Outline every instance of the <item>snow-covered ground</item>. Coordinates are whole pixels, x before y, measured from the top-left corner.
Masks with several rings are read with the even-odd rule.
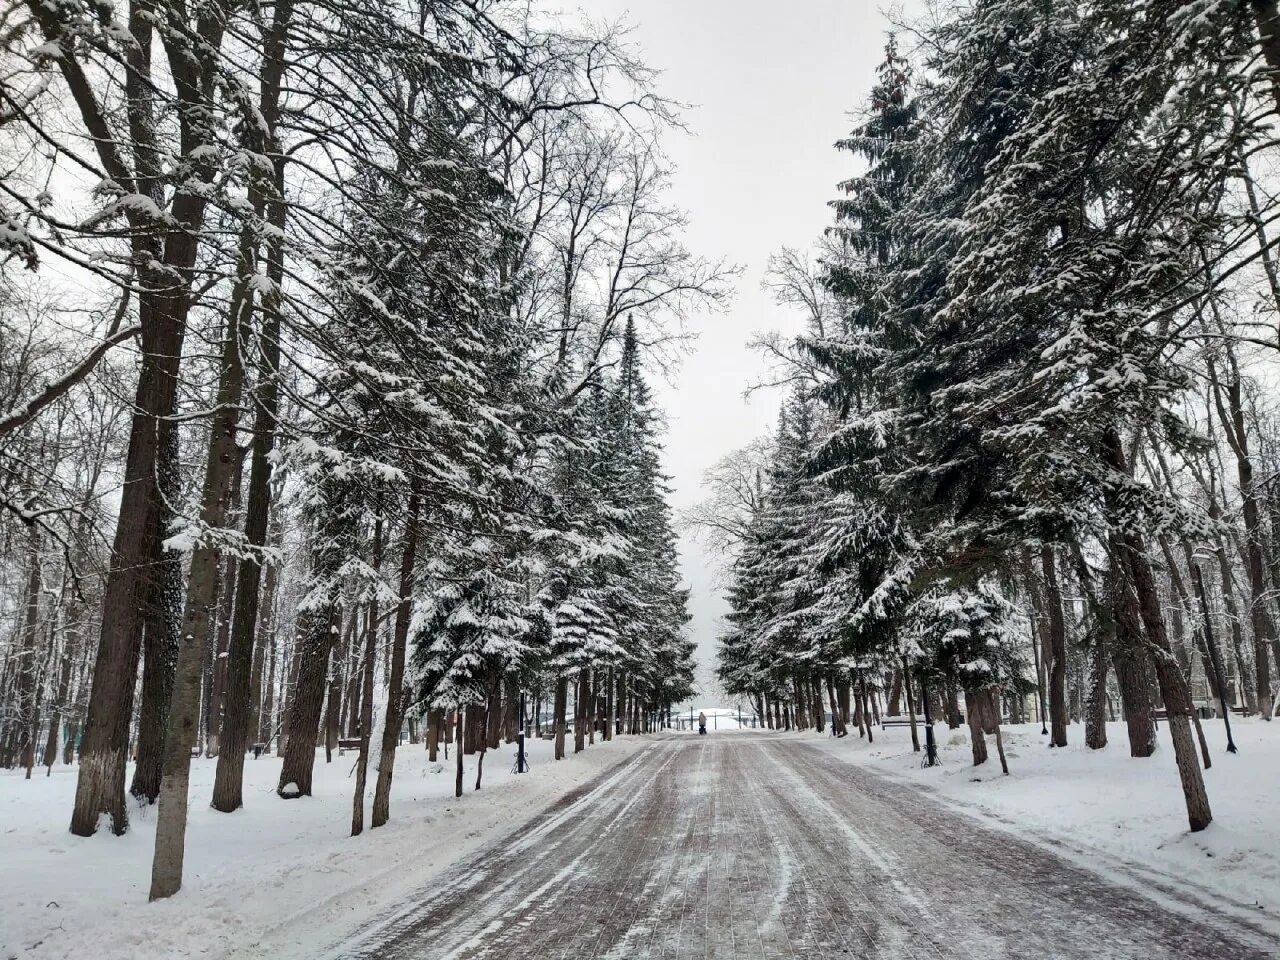
[[[55,767],[52,776],[0,772],[0,959],[139,960],[275,955],[272,943],[324,942],[392,904],[477,845],[511,830],[563,795],[649,744],[647,738],[623,737],[555,764],[550,741],[530,740],[531,773],[514,776],[514,745],[486,754],[482,791],[474,793],[475,757],[466,759],[466,794],[454,799],[454,763],[428,765],[424,749],[403,744],[397,755],[390,823],[350,839],[354,752],[327,764],[318,752],[313,797],[284,801],[273,795],[281,761],[273,757],[246,760],[245,808],[232,815],[216,813],[208,805],[216,760],[194,761],[184,889],[168,902],[147,903],[154,834],[154,808],[132,810],[130,832],[121,838],[104,831],[89,840],[67,832],[75,785],[75,767]]]
[[[1096,753],[1083,746],[1083,726],[1071,725],[1066,749],[1049,749],[1037,723],[1003,727],[1010,776],[1002,776],[993,737],[987,737],[991,757],[984,766],[973,768],[967,729],[949,730],[944,723],[935,725],[942,766],[922,770],[920,754],[913,754],[908,727],[876,728],[874,745],[852,733],[842,740],[807,735],[811,742],[847,761],[917,784],[943,803],[992,825],[1046,844],[1059,853],[1102,872],[1120,870],[1156,882],[1169,880],[1228,898],[1245,909],[1280,922],[1280,722],[1233,718],[1233,734],[1240,753],[1228,755],[1222,721],[1203,722],[1213,764],[1204,776],[1215,820],[1204,832],[1189,832],[1172,749],[1161,724],[1159,749],[1150,759],[1131,759],[1123,723],[1108,724],[1109,746]]]

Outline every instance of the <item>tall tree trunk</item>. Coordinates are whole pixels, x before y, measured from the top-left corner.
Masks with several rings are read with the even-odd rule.
[[[432,764],[438,761],[438,750],[444,724],[443,710],[433,709],[428,712],[428,759]]]
[[[1168,718],[1168,726],[1183,789],[1190,829],[1194,832],[1202,830],[1212,821],[1212,814],[1193,740],[1190,720],[1191,700],[1185,680],[1173,657],[1160,609],[1158,597],[1145,546],[1139,533],[1130,528],[1121,533],[1122,561],[1129,573],[1137,598],[1139,611]],[[1104,437],[1104,451],[1108,463],[1118,474],[1129,475],[1126,460],[1118,432],[1109,428]],[[1114,491],[1109,494],[1108,507],[1113,516],[1119,515]]]
[[[24,612],[21,633],[21,649],[17,673],[18,680],[17,689],[18,716],[17,720],[18,752],[20,764],[29,771],[34,765],[37,718],[38,662],[40,655],[40,600],[43,582],[40,535],[37,526],[28,529],[27,581],[23,601]]]
[[[605,714],[606,726],[604,733],[604,741],[612,741],[615,734],[616,724],[615,673],[615,668],[610,666],[607,673]]]
[[[574,686],[574,750],[575,754],[584,750],[585,730],[587,719],[586,689],[587,681],[587,670],[581,670],[577,675]]]
[[[565,757],[565,735],[568,688],[568,678],[562,674],[556,677],[555,683],[554,706],[554,759],[559,760]]]
[[[395,754],[399,741],[399,731],[405,706],[404,675],[408,634],[412,617],[413,597],[419,530],[420,495],[416,488],[410,496],[405,524],[404,544],[400,569],[398,603],[394,628],[391,667],[388,680],[387,715],[383,733],[372,812],[371,826],[376,828],[386,823],[389,818],[390,789],[392,784]]]
[[[275,582],[275,570],[268,571],[266,596],[261,596],[263,552],[267,543],[271,501],[272,454],[275,430],[275,379],[279,348],[277,344],[268,349],[264,330],[261,368],[256,392],[258,406],[250,448],[250,471],[245,514],[245,541],[250,550],[238,564],[235,588],[236,599],[230,626],[226,668],[224,713],[221,733],[222,745],[215,774],[212,806],[219,811],[231,812],[243,805],[243,763],[249,735],[254,732],[251,725],[255,636],[264,609],[269,616]]]
[[[456,763],[455,798],[461,798],[463,794],[464,756],[464,731],[466,724],[463,714],[464,707],[459,703],[456,724],[456,743],[455,747]]]
[[[1280,112],[1280,20],[1278,16],[1276,0],[1250,0],[1258,35],[1260,48],[1267,66],[1267,72],[1276,109]]]
[[[1051,723],[1051,745],[1057,747],[1067,746],[1067,710],[1065,684],[1067,663],[1066,634],[1062,597],[1057,574],[1055,551],[1050,545],[1046,544],[1041,547],[1040,555],[1046,613],[1048,647],[1051,658],[1049,662],[1049,704]]]
[[[178,99],[178,156],[185,158],[184,184],[175,190],[168,212],[170,226],[162,238],[138,210],[126,213],[132,230],[131,251],[143,292],[139,297],[142,356],[115,535],[104,595],[100,637],[87,708],[71,831],[90,836],[106,813],[116,834],[126,831],[125,766],[139,655],[141,611],[145,609],[147,568],[154,556],[149,513],[153,506],[160,428],[175,412],[177,383],[195,263],[213,171],[215,133],[214,93],[220,81],[215,67],[227,17],[219,4],[210,4],[190,33],[174,29],[163,34]],[[129,29],[133,42],[126,55],[126,107],[136,168],[132,168],[91,91],[64,24],[52,6],[28,5],[46,40],[65,51],[59,64],[106,175],[126,191],[143,194],[162,208],[164,201],[158,167],[162,151],[156,150],[149,60],[152,38],[149,8],[139,2],[130,8]],[[190,46],[189,36],[199,36],[199,48]]]
[[[1276,638],[1275,625],[1267,609],[1268,602],[1264,561],[1265,547],[1252,460],[1242,404],[1241,380],[1233,353],[1228,347],[1226,352],[1232,375],[1224,389],[1218,380],[1215,366],[1211,361],[1208,366],[1214,399],[1225,434],[1236,458],[1242,510],[1246,533],[1246,563],[1250,589],[1250,618],[1255,648],[1255,674],[1257,709],[1266,721],[1271,719],[1273,708],[1268,647]],[[1222,401],[1225,392],[1226,408]]]
[[[888,702],[886,712],[888,716],[893,717],[901,716],[901,698],[903,687],[903,678],[901,670],[895,669],[892,682],[890,689]]]
[[[158,796],[162,772],[164,739],[166,734],[179,648],[183,599],[183,565],[180,553],[163,550],[163,538],[174,517],[174,505],[180,501],[181,487],[178,462],[177,431],[171,422],[160,427],[161,445],[157,465],[159,480],[155,490],[158,500],[153,506],[148,520],[156,525],[148,533],[152,548],[152,563],[148,580],[148,600],[143,620],[143,672],[138,722],[138,747],[130,793],[138,801],[154,803]]]
[[[202,656],[210,630],[219,577],[220,553],[214,542],[200,541],[192,552],[174,685],[165,742],[150,895],[151,900],[172,896],[182,885],[191,749],[195,742],[199,716]],[[201,529],[209,531],[224,527],[241,458],[235,440],[243,372],[236,329],[237,309],[233,306],[223,354],[217,408],[211,430],[201,502]],[[247,287],[247,276],[240,283]]]
[[[965,700],[965,712],[969,728],[973,758],[973,765],[977,766],[986,762],[988,758],[988,751],[986,746],[982,720],[982,712],[978,702],[978,695],[966,688],[964,692]]]
[[[833,734],[838,737],[843,737],[848,734],[844,724],[835,690],[835,685],[830,675],[827,675],[825,679],[826,690],[832,717]]]
[[[1107,747],[1106,717],[1107,695],[1107,681],[1110,664],[1110,631],[1104,628],[1096,633],[1089,653],[1088,692],[1085,715],[1085,741],[1088,748],[1098,750]]]
[[[299,609],[296,678],[288,714],[289,734],[276,794],[287,799],[310,794],[319,721],[324,698],[328,663],[343,616],[334,580],[343,564],[355,551],[355,533],[349,511],[344,505],[347,492],[335,478],[322,478],[315,508],[318,513],[313,540],[313,558],[307,602]]]
[[[366,788],[368,767],[372,745],[372,731],[374,719],[373,704],[379,621],[379,605],[376,589],[367,603],[362,680],[360,719],[360,745],[356,766],[351,835],[356,836],[363,832],[364,820],[364,800]],[[374,523],[372,567],[375,575],[379,574],[383,557],[383,538],[384,522],[380,509]],[[388,691],[388,703],[393,696],[398,699],[399,691]]]
[[[1152,680],[1150,676],[1150,661],[1144,649],[1141,619],[1128,577],[1125,573],[1118,542],[1112,542],[1113,566],[1109,588],[1116,627],[1113,663],[1124,710],[1131,756],[1139,758],[1152,756],[1156,745],[1155,729],[1152,717]]]
[[[41,764],[46,767],[49,775],[59,753],[59,736],[69,693],[73,663],[73,656],[69,638],[64,641],[64,646],[60,659],[58,682],[55,698],[50,710],[49,727]]]
[[[914,697],[910,675],[910,669],[907,659],[902,657],[902,674],[905,697],[907,704],[913,752],[920,752],[921,748],[919,738]]]
[[[276,686],[276,673],[277,647],[274,626],[269,624],[263,632],[266,638],[266,677],[264,685],[257,740],[268,747],[274,735]]]
[[[215,654],[213,662],[211,693],[209,707],[210,712],[205,753],[207,757],[217,757],[221,750],[221,730],[225,712],[225,700],[231,619],[234,614],[236,572],[238,565],[233,557],[228,556],[225,560],[219,582],[219,593],[217,599],[217,618],[215,630]],[[233,492],[233,505],[238,498]]]

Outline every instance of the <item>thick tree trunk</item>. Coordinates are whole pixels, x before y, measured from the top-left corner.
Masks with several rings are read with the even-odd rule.
[[[158,500],[149,514],[156,527],[147,533],[152,545],[153,564],[150,572],[148,601],[143,620],[143,673],[139,713],[137,754],[130,794],[139,801],[153,803],[157,800],[162,775],[163,751],[177,662],[183,611],[183,565],[180,553],[163,550],[163,539],[174,517],[174,507],[181,499],[176,428],[171,422],[160,427],[161,443],[157,465],[159,482],[155,488]]]
[[[981,709],[977,701],[980,695],[966,689],[964,693],[965,699],[965,709],[970,735],[974,767],[987,762],[988,754],[981,716]]]
[[[96,831],[101,816],[106,814],[116,835],[125,833],[128,823],[125,795],[125,771],[134,686],[139,660],[142,611],[146,610],[153,545],[141,532],[152,528],[148,514],[153,506],[160,424],[173,414],[187,308],[186,289],[172,297],[145,296],[142,311],[142,359],[124,472],[121,501],[104,595],[99,641],[81,740],[76,796],[70,828],[75,835],[90,836]],[[196,249],[191,237],[191,258],[183,266],[189,271]]]
[[[1110,663],[1110,646],[1108,632],[1105,628],[1096,633],[1089,654],[1088,692],[1085,715],[1085,745],[1093,750],[1104,749],[1107,744],[1106,717],[1107,693],[1106,689]]]
[[[1258,35],[1260,48],[1267,66],[1267,73],[1270,83],[1272,96],[1276,109],[1280,112],[1280,16],[1278,16],[1276,0],[1250,0]]]
[[[167,210],[172,224],[161,242],[151,225],[137,211],[126,214],[135,230],[130,247],[144,292],[139,296],[142,357],[114,542],[104,595],[100,638],[87,709],[71,831],[79,835],[92,835],[102,814],[109,816],[114,833],[127,830],[124,781],[134,683],[138,668],[141,611],[145,609],[147,568],[154,555],[151,517],[162,424],[169,423],[176,406],[176,391],[194,267],[209,194],[203,187],[212,179],[212,159],[198,155],[212,143],[211,103],[218,83],[213,64],[221,44],[224,23],[211,14],[201,14],[196,32],[201,42],[196,55],[181,31],[164,35],[179,97],[177,155],[189,161],[184,179],[198,188],[178,187]],[[158,152],[154,147],[155,126],[149,105],[154,95],[150,83],[151,24],[138,3],[130,13],[129,30],[135,42],[128,52],[125,89],[135,168],[131,169],[90,91],[73,97],[108,178],[162,205]],[[58,17],[38,4],[31,7],[46,41],[63,47],[62,71],[74,91],[84,90],[84,74]]]
[[[486,743],[488,749],[498,749],[501,743],[503,718],[502,703],[502,693],[503,679],[500,674],[496,674],[491,682],[486,712]]]
[[[1191,700],[1185,681],[1173,657],[1160,610],[1158,597],[1142,536],[1130,528],[1121,535],[1123,563],[1130,575],[1137,598],[1140,615],[1168,718],[1168,726],[1183,789],[1190,829],[1194,832],[1204,829],[1213,819],[1191,732]],[[1105,439],[1105,453],[1109,464],[1116,472],[1127,475],[1128,471],[1119,433],[1108,429]],[[1113,515],[1118,512],[1112,501],[1108,506]]]
[[[579,672],[574,684],[574,754],[581,752],[585,745],[585,729],[587,722],[587,672],[584,670]]]
[[[901,670],[895,670],[893,674],[893,679],[890,688],[889,697],[886,710],[887,715],[891,717],[896,717],[901,715],[901,698],[903,687],[903,676]]]
[[[519,686],[513,678],[507,677],[504,681],[503,710],[502,721],[502,737],[508,745],[516,743],[519,729],[522,721],[519,715]]]
[[[562,674],[555,678],[554,710],[554,760],[564,759],[565,751],[566,717],[568,689],[568,678]]]
[[[311,790],[318,726],[324,698],[328,664],[341,613],[331,601],[318,609],[305,611],[300,620],[297,676],[289,711],[289,735],[276,794],[286,799],[311,795]]]
[[[944,685],[945,705],[945,715],[949,729],[956,729],[962,724],[959,702],[959,692],[956,682],[949,680]]]
[[[438,747],[441,734],[441,712],[432,708],[428,713],[427,742],[428,760],[431,764],[437,762],[438,756]]]

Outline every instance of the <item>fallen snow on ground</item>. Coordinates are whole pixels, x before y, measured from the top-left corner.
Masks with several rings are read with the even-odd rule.
[[[1108,747],[1096,752],[1084,747],[1082,725],[1069,726],[1067,748],[1049,748],[1038,724],[1005,726],[1003,736],[1011,775],[1002,776],[993,736],[988,738],[990,760],[974,768],[966,727],[950,731],[944,723],[934,725],[942,766],[923,770],[920,755],[912,752],[909,727],[875,728],[873,745],[858,737],[856,730],[844,739],[808,737],[844,760],[920,785],[946,804],[1046,844],[1104,872],[1114,867],[1143,870],[1222,896],[1275,920],[1280,912],[1280,722],[1233,718],[1232,727],[1239,754],[1228,754],[1222,721],[1203,721],[1213,766],[1203,773],[1215,820],[1204,832],[1190,833],[1171,744],[1161,723],[1158,751],[1148,759],[1130,758],[1124,723],[1108,723]]]
[[[465,797],[454,799],[455,763],[429,764],[422,746],[402,745],[397,754],[389,824],[374,831],[367,828],[372,792],[370,783],[364,835],[350,839],[354,751],[327,763],[318,751],[312,797],[285,801],[274,796],[281,760],[265,757],[245,762],[245,808],[231,815],[217,813],[208,806],[216,760],[197,759],[193,766],[184,888],[174,899],[147,904],[155,824],[155,808],[132,808],[130,831],[121,838],[104,831],[89,839],[75,837],[67,830],[75,787],[75,767],[56,766],[47,779],[39,769],[30,782],[19,773],[0,774],[0,958],[126,960],[275,955],[274,946],[303,938],[317,944],[342,935],[480,844],[513,829],[557,799],[650,743],[646,738],[624,737],[555,763],[550,741],[530,740],[531,773],[518,777],[513,773],[514,745],[486,754],[482,790],[474,793],[476,756],[465,758]]]

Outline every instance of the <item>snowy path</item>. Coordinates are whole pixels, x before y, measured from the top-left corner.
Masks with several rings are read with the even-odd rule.
[[[801,742],[764,735],[733,735],[660,741],[541,815],[518,833],[453,866],[409,908],[374,925],[363,938],[330,951],[334,959],[449,960],[708,958],[982,958],[1276,960],[1277,944],[1261,929],[1174,899],[1163,904],[1057,858],[1043,848],[990,830],[866,769],[853,767]]]

